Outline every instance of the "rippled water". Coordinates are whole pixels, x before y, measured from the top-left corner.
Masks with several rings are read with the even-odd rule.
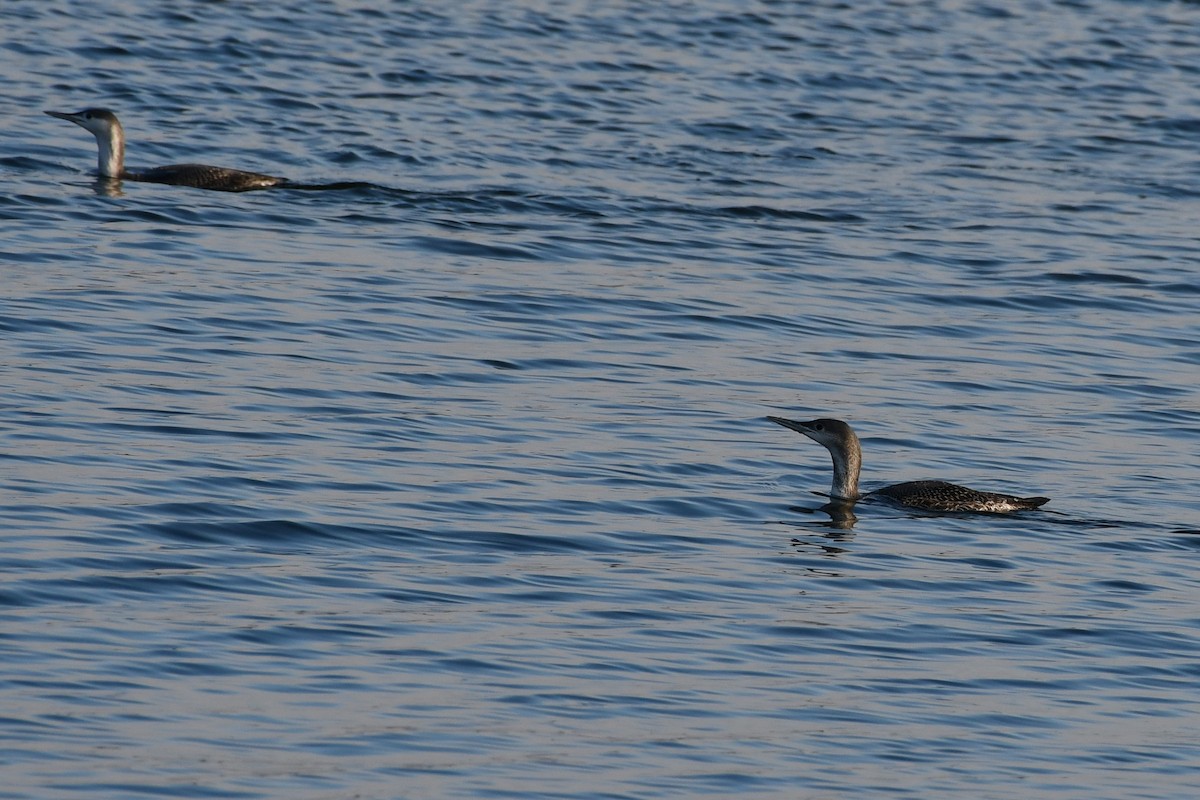
[[[754,3],[584,4],[113,3],[6,3],[0,213],[0,525],[0,797],[423,798],[880,797],[1193,798],[1200,789],[1199,285],[1200,7],[1184,3]],[[933,477],[1053,499],[1044,511],[1007,517],[919,515],[863,504],[852,526],[815,512],[830,475],[822,448],[765,420],[767,414],[851,419],[864,439],[866,483]],[[233,195],[149,184],[96,185],[91,136],[40,112],[92,105],[121,113],[133,167],[198,160],[356,188]]]

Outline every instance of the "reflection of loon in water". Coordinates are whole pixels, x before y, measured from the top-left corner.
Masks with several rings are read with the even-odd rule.
[[[124,135],[122,126],[115,114],[107,109],[91,108],[75,113],[45,111],[48,115],[71,121],[94,134],[98,147],[98,170],[101,177],[106,178],[185,186],[214,190],[237,192],[289,185],[285,178],[233,169],[195,164],[172,165],[141,171],[129,171],[124,168]]]
[[[803,434],[826,447],[831,454],[833,465],[833,478],[830,496],[835,502],[850,503],[868,496],[881,496],[906,506],[926,510],[947,512],[968,511],[992,513],[1004,513],[1038,508],[1050,500],[1046,497],[1020,497],[998,493],[978,491],[942,481],[913,481],[890,485],[865,494],[859,494],[858,483],[861,466],[861,447],[857,436],[847,423],[834,419],[819,419],[807,422],[800,422],[769,415],[769,420]]]

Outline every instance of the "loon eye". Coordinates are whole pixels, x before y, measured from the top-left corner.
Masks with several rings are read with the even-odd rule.
[[[824,427],[822,423],[818,423],[813,426],[816,431],[823,431]]]

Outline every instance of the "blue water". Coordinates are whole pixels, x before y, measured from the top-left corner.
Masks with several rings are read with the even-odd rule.
[[[1200,789],[1200,73],[1200,5],[1168,2],[680,3],[136,3],[6,2],[0,141],[0,798],[1054,798],[1194,798]],[[1043,511],[1012,516],[926,516],[864,503],[852,525],[817,513],[831,470],[821,447],[765,420],[766,414],[850,419],[864,440],[866,484],[932,477],[1053,500]],[[134,168],[196,160],[316,182],[360,182],[345,190],[228,194],[140,183],[96,184],[94,143],[85,131],[41,113],[99,105],[122,115]]]

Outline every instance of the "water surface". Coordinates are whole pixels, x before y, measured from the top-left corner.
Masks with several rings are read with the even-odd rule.
[[[1196,714],[1199,398],[1197,7],[1180,3],[680,3],[661,5],[558,3],[351,6],[339,3],[157,5],[61,1],[6,6],[0,291],[0,575],[0,797],[463,798],[869,797],[1192,798],[1200,788]],[[849,528],[814,512],[830,479],[822,448],[765,420],[766,414],[850,419],[864,440],[866,484],[933,477],[1054,500],[1041,512],[1008,517],[926,516],[865,504]],[[340,191],[227,194],[148,184],[96,185],[91,136],[42,112],[98,105],[122,115],[132,167],[196,161],[358,186]]]

